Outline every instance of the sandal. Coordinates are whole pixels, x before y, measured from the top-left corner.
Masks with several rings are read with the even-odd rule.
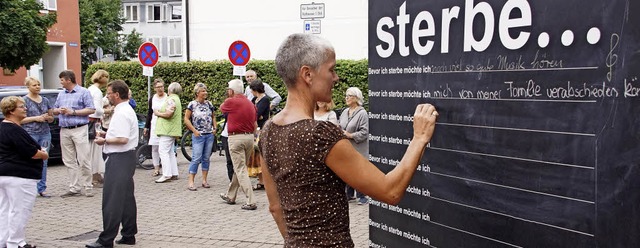
[[[194,186],[189,186],[188,189],[190,191],[197,191],[197,188]]]
[[[205,188],[210,188],[211,187],[208,183],[204,182],[203,184],[202,182],[202,187]]]
[[[158,170],[154,170],[152,174],[151,173],[152,177],[160,176],[158,175],[160,175],[160,171]]]
[[[265,188],[263,184],[258,183],[254,188],[253,186],[253,190],[264,190]]]
[[[236,204],[235,200],[231,200],[228,196],[222,193],[221,192],[220,196],[222,200],[226,203],[230,205],[232,205]]]

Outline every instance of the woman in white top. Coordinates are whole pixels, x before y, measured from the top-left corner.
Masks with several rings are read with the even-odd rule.
[[[156,92],[149,103],[149,112],[145,126],[143,131],[145,136],[149,134],[149,139],[148,143],[152,148],[152,159],[154,167],[154,171],[151,175],[155,177],[160,175],[160,157],[158,151],[159,140],[156,134],[156,124],[158,117],[152,114],[154,110],[159,110],[167,97],[164,90],[164,81],[160,78],[156,78],[153,84],[155,92]]]
[[[89,128],[93,128],[101,126],[101,120],[105,112],[103,106],[103,95],[101,89],[106,87],[109,81],[109,73],[104,70],[98,70],[92,75],[91,80],[93,83],[88,89],[92,97],[95,108],[95,112],[88,116],[90,121],[89,124]],[[94,187],[99,187],[103,182],[103,176],[105,169],[105,164],[102,155],[102,147],[91,141],[90,143],[90,157],[91,169],[93,176],[93,182]],[[96,137],[90,137],[91,140]],[[95,130],[99,132],[103,130]]]
[[[325,102],[317,101],[316,104],[314,112],[314,118],[315,120],[324,121],[328,121],[337,125],[339,125],[336,113],[332,110],[335,106],[335,105],[332,99],[331,102]]]

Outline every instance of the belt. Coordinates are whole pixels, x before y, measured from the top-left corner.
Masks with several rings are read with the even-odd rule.
[[[229,132],[228,134],[230,135],[228,136],[235,135],[249,134],[253,134],[253,132]]]
[[[64,128],[69,129],[73,129],[87,125],[87,123],[83,124],[81,124],[73,126],[61,127]]]

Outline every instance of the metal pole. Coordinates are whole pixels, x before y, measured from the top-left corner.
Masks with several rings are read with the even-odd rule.
[[[148,77],[148,86],[147,90],[148,94],[148,100],[151,99],[151,80],[149,75]]]

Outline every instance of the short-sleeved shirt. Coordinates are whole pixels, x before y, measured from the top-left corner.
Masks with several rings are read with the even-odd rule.
[[[137,117],[135,112],[128,102],[122,102],[115,106],[109,129],[106,134],[106,139],[115,138],[128,138],[127,144],[105,144],[103,151],[106,154],[118,152],[124,152],[134,150],[138,144],[139,130]]]
[[[70,108],[73,110],[81,110],[87,108],[91,109],[95,109],[95,108],[91,94],[87,89],[77,85],[69,92],[66,88],[58,94],[56,102],[54,105],[55,108],[59,108],[63,107]],[[59,125],[62,127],[66,127],[87,124],[89,121],[87,116],[68,115],[60,114],[59,117]]]
[[[35,102],[30,97],[24,96],[23,98],[25,102],[25,106],[27,107],[27,117],[39,116],[48,113],[49,109],[53,109],[52,103],[45,97],[41,97],[42,99],[40,103]],[[22,126],[27,133],[32,134],[46,134],[50,133],[50,128],[48,122],[30,122],[25,124],[22,124]]]
[[[213,133],[213,121],[212,116],[214,109],[213,105],[210,101],[205,101],[202,103],[194,100],[189,103],[187,107],[191,112],[191,122],[195,129],[199,131],[200,133],[204,134]]]
[[[31,179],[41,179],[42,174],[43,159],[31,159],[41,147],[38,144],[23,128],[15,124],[2,121],[0,124],[0,176],[10,176]]]
[[[242,95],[236,95],[230,98],[227,98],[221,106],[221,111],[228,115],[226,120],[229,133],[254,133],[256,126],[256,109],[253,103],[250,102],[247,98]]]
[[[335,144],[340,140],[346,138],[339,127],[329,122],[307,119],[285,125],[278,125],[269,121],[265,125],[260,134],[259,146],[268,169],[276,185],[276,189],[279,196],[285,219],[287,234],[285,241],[285,247],[354,247],[350,234],[347,197],[345,191],[345,184],[325,163],[326,156]]]

